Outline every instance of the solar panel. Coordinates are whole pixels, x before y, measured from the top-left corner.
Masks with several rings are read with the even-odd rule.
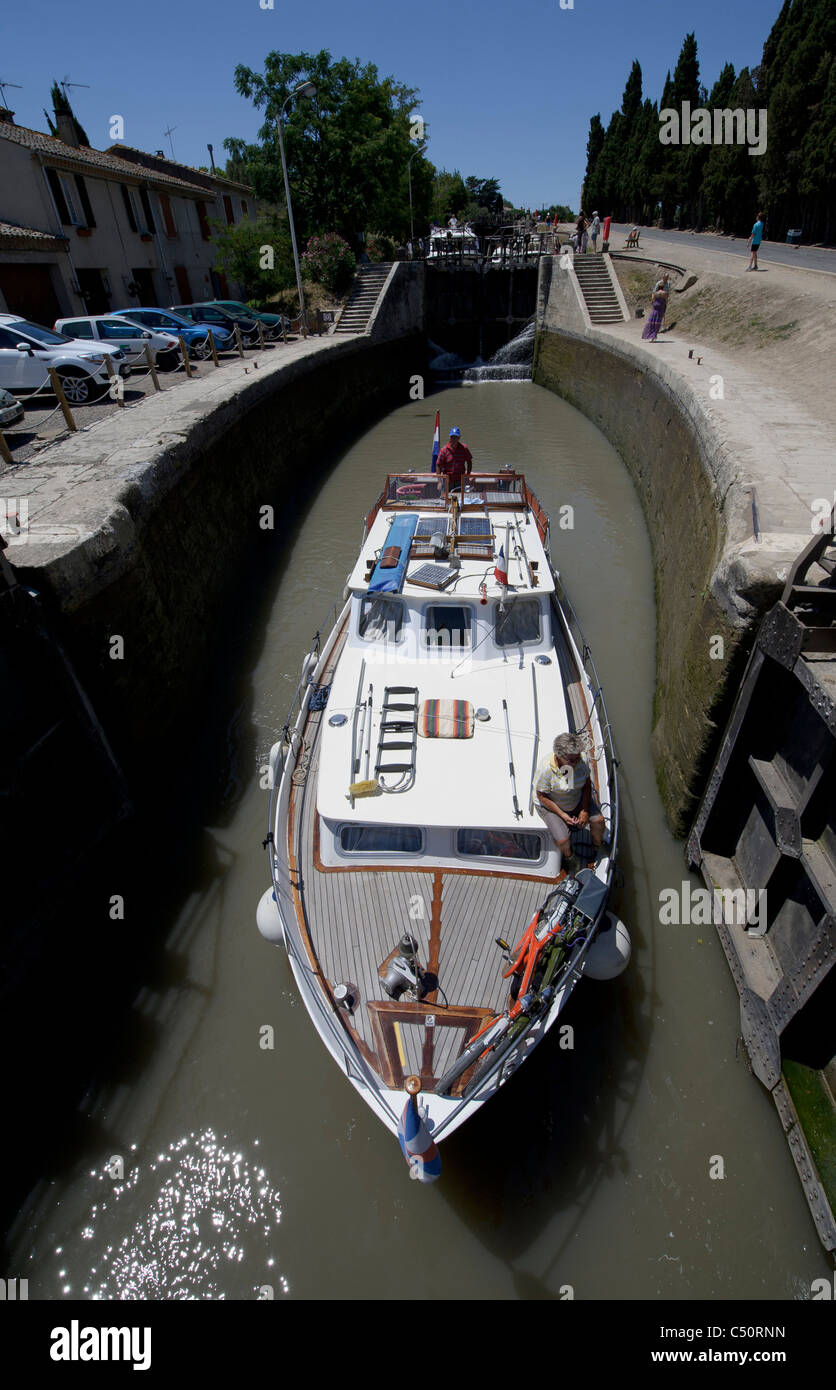
[[[408,574],[407,582],[421,586],[436,589],[443,589],[454,579],[456,572],[443,565],[433,564],[424,564]]]
[[[459,534],[463,536],[475,536],[490,535],[491,531],[490,523],[487,516],[461,516],[458,521]]]
[[[440,532],[446,534],[447,525],[446,518],[420,518],[417,525],[416,536],[431,536]]]

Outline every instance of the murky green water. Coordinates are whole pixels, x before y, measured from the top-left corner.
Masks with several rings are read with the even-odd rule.
[[[654,595],[649,542],[636,495],[619,459],[597,430],[567,404],[530,383],[497,383],[450,391],[396,411],[352,447],[324,483],[276,570],[274,599],[265,625],[258,621],[227,699],[227,739],[204,749],[224,790],[218,822],[185,829],[201,853],[191,896],[167,928],[162,979],[135,1000],[148,1044],[122,1084],[88,1100],[82,1161],[53,1156],[54,1181],[34,1193],[16,1233],[12,1264],[34,1298],[255,1298],[268,1285],[277,1298],[558,1297],[570,1285],[576,1298],[787,1299],[808,1296],[810,1280],[828,1272],[774,1108],[737,1051],[738,998],[713,927],[659,925],[658,892],[687,878],[681,849],[664,825],[649,753],[654,657]],[[445,432],[458,423],[478,466],[521,465],[553,519],[553,553],[595,654],[622,764],[622,890],[617,905],[633,936],[634,956],[627,974],[612,984],[582,983],[569,1004],[575,1050],[560,1051],[555,1032],[485,1112],[442,1146],[444,1176],[430,1189],[411,1182],[398,1149],[328,1056],[298,999],[287,962],[255,930],[255,907],[268,879],[260,844],[266,829],[267,799],[258,772],[279,731],[312,633],[341,589],[359,544],[363,517],[388,469],[427,466],[436,407]],[[275,1029],[275,1049],[259,1046],[262,1026]],[[572,529],[557,526],[562,505],[574,508]],[[163,893],[159,920],[172,918]]]

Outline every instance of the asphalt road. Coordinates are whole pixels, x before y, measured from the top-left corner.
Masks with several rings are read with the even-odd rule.
[[[745,237],[735,239],[710,233],[696,233],[641,227],[640,232],[640,245],[651,247],[658,241],[669,244],[682,243],[683,247],[697,245],[701,252],[719,257],[748,257],[748,250]],[[764,241],[759,252],[759,263],[767,264],[772,263],[809,270],[824,271],[836,275],[836,250],[804,246],[796,247],[777,242]],[[630,227],[623,224],[613,224],[610,246],[612,250],[621,250]]]

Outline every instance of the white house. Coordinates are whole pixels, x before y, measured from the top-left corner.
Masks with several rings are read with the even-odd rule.
[[[58,318],[142,304],[163,306],[222,297],[241,297],[242,287],[228,282],[216,266],[209,222],[213,218],[228,224],[255,219],[258,207],[248,186],[121,145],[102,152],[79,144],[71,116],[55,113],[61,139],[16,125],[10,110],[0,107],[0,311],[15,312],[49,326]]]

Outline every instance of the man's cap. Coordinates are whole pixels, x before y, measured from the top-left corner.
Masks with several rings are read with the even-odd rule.
[[[454,426],[450,429],[449,433],[450,437],[461,437],[461,432],[459,428]]]

